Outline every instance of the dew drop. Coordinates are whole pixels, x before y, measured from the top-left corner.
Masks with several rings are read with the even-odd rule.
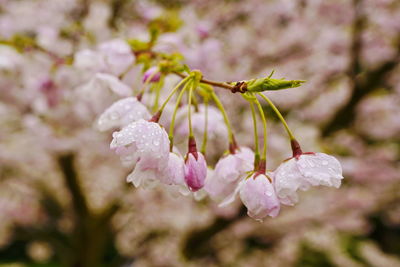
[[[153,140],[152,142],[154,146],[159,146],[160,144],[161,143],[157,140]]]
[[[115,120],[119,118],[119,114],[116,112],[112,112],[110,115],[110,119],[113,120]]]
[[[327,166],[328,165],[328,161],[324,160],[323,162],[322,160],[322,165]]]

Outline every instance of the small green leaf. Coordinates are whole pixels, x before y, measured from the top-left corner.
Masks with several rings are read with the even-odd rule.
[[[291,80],[279,79],[275,79],[268,77],[266,78],[262,78],[250,80],[246,82],[247,84],[247,90],[251,92],[256,92],[271,91],[284,89],[297,87],[302,86],[300,85],[306,81],[302,80]]]

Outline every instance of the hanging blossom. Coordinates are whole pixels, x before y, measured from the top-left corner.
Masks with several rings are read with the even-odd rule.
[[[231,203],[234,199],[233,193],[239,182],[247,176],[248,172],[252,171],[254,164],[254,154],[252,150],[246,147],[241,147],[233,154],[229,154],[218,161],[216,165],[212,176],[207,177],[205,185],[205,190],[213,200],[217,201],[221,201],[226,204]]]
[[[194,192],[198,191],[199,189],[203,188],[207,174],[207,164],[203,154],[197,151],[196,145],[195,141],[193,137],[189,137],[189,151],[187,154],[185,162],[185,180],[190,190]]]
[[[280,209],[280,203],[277,196],[273,185],[268,178],[273,178],[273,173],[266,172],[268,174],[262,174],[256,173],[249,178],[242,181],[238,189],[240,193],[240,197],[243,203],[248,210],[248,215],[254,219],[261,221],[268,216],[272,217],[276,217],[279,213]]]
[[[321,185],[339,188],[343,178],[341,165],[337,159],[329,155],[322,153],[312,153],[314,152],[303,153],[300,148],[296,140],[292,142],[294,148],[293,157],[285,161],[279,166],[275,172],[275,188],[278,196],[282,204],[289,205],[293,205],[298,202],[297,190],[307,190],[312,186],[317,186]]]
[[[214,200],[220,202],[220,206],[225,206],[234,201],[238,195],[248,211],[248,215],[257,220],[262,220],[268,216],[275,217],[280,213],[280,204],[293,205],[298,201],[297,190],[306,190],[312,186],[326,185],[338,188],[343,178],[340,163],[331,156],[321,153],[303,153],[294,138],[282,116],[269,99],[259,92],[297,87],[304,81],[296,80],[291,81],[269,77],[233,83],[220,83],[203,79],[200,71],[191,71],[188,76],[176,70],[184,69],[165,59],[160,65],[151,67],[143,74],[143,86],[138,97],[132,97],[130,88],[114,75],[106,73],[98,73],[83,87],[92,92],[95,87],[107,88],[124,98],[117,101],[106,109],[98,118],[97,127],[102,131],[114,128],[122,129],[113,133],[113,139],[110,146],[121,159],[123,164],[133,166],[133,170],[126,179],[135,186],[151,187],[160,184],[165,185],[171,191],[187,195],[193,192],[195,197],[207,194]],[[222,87],[234,93],[239,92],[247,100],[251,102],[255,141],[255,150],[237,145],[225,110],[210,84]],[[283,162],[275,172],[266,172],[267,139],[266,122],[264,111],[256,98],[256,94],[264,98],[271,106],[283,123],[292,141],[293,158]],[[230,153],[218,160],[214,170],[208,168],[204,154],[207,144],[207,139],[218,138],[223,139],[228,136]],[[119,42],[112,42],[100,46],[97,50],[105,59],[109,55],[113,60],[106,60],[110,66],[129,62],[124,60],[122,55],[128,52]],[[168,64],[173,64],[170,71],[185,78],[173,89],[163,104],[158,104],[163,83],[160,67],[164,76],[168,74]],[[180,89],[170,125],[169,135],[158,122],[166,105]],[[260,158],[254,108],[256,102],[262,120],[264,132],[264,147],[262,157]],[[174,129],[179,136],[188,137],[188,152],[184,158],[173,145],[174,137]],[[139,101],[143,95],[153,100],[153,112],[157,112],[152,117],[146,106]],[[203,144],[201,152],[197,150],[194,132],[203,136]],[[149,83],[158,83],[155,90],[145,91]],[[186,91],[188,102],[186,106],[181,104],[182,97]],[[89,61],[78,57],[76,64],[85,65]],[[214,101],[217,107],[208,106],[210,100]],[[198,102],[198,95],[204,100],[204,104]],[[177,118],[178,124],[175,130],[175,118]],[[92,52],[85,51],[88,55],[93,56]],[[192,115],[192,100],[194,104]]]
[[[174,193],[176,191],[184,195],[188,195],[190,193],[187,186],[185,179],[185,163],[183,157],[179,153],[171,152],[169,154],[168,164],[166,170],[162,173],[159,174],[159,178],[161,183],[168,186],[169,190]]]
[[[110,146],[120,157],[122,162],[126,165],[134,165],[134,170],[127,176],[127,181],[132,183],[136,187],[142,186],[147,187],[153,187],[160,183],[168,186],[170,191],[178,191],[184,195],[188,195],[190,191],[196,192],[203,187],[207,172],[207,165],[204,156],[199,152],[197,152],[197,159],[193,151],[187,154],[186,162],[179,153],[169,152],[170,144],[167,133],[158,123],[148,121],[141,119],[122,128],[122,130],[113,133],[113,139]]]
[[[169,141],[168,136],[164,129],[159,124],[141,119],[128,125],[121,130],[113,133],[113,139],[110,146],[120,157],[123,163],[134,165],[134,170],[127,178],[128,182],[132,182],[137,187],[141,185],[150,185],[156,181],[159,173],[164,171],[168,167],[169,151]]]

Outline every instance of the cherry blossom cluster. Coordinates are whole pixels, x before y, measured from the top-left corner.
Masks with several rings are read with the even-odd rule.
[[[116,101],[98,117],[97,126],[100,131],[114,130],[110,147],[120,158],[123,164],[133,169],[126,179],[136,187],[141,186],[147,188],[162,185],[172,191],[187,195],[192,192],[197,199],[208,195],[222,206],[232,203],[238,195],[248,210],[248,215],[254,219],[261,220],[268,216],[274,217],[279,214],[281,204],[286,205],[293,205],[298,202],[297,190],[305,191],[314,186],[324,185],[338,188],[343,178],[341,165],[335,158],[323,153],[303,152],[280,112],[268,97],[263,92],[272,91],[300,86],[303,81],[278,79],[272,79],[272,73],[267,77],[245,81],[220,83],[204,79],[200,71],[192,71],[165,56],[152,67],[148,67],[144,70],[141,90],[137,93],[120,80],[134,60],[129,45],[121,40],[116,40],[100,45],[97,51],[90,50],[78,52],[75,58],[75,63],[86,68],[98,68],[99,72],[94,75],[87,86],[91,88],[95,85],[109,87],[112,91],[124,97]],[[254,151],[248,147],[239,145],[236,140],[226,112],[218,96],[214,91],[214,87],[220,87],[231,93],[238,93],[250,104],[254,129]],[[265,100],[273,109],[287,131],[293,152],[293,157],[282,162],[275,171],[267,171],[267,129],[266,118],[259,98]],[[206,156],[207,140],[216,137],[225,136],[228,140],[226,151],[213,168],[207,164]],[[161,91],[168,90],[165,85],[165,79],[174,74],[182,78],[174,88],[170,89],[164,102],[160,106]],[[256,109],[261,117],[263,132],[263,152],[259,152]],[[187,141],[187,148],[183,154],[175,143],[177,134]],[[197,141],[202,136],[202,148],[198,150]],[[147,104],[149,99],[155,99],[151,108]],[[183,95],[186,95],[187,103],[183,103]],[[175,104],[168,103],[171,99],[175,99]],[[212,101],[216,107],[208,105]],[[169,126],[169,132],[164,128]]]

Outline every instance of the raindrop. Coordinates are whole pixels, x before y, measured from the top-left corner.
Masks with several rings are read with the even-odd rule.
[[[119,118],[119,114],[116,112],[112,112],[110,115],[110,119],[113,120],[115,120]]]
[[[273,194],[273,192],[269,190],[268,190],[265,192],[266,196],[271,197]]]
[[[157,140],[153,140],[152,142],[154,146],[159,146],[160,144],[161,143]]]

